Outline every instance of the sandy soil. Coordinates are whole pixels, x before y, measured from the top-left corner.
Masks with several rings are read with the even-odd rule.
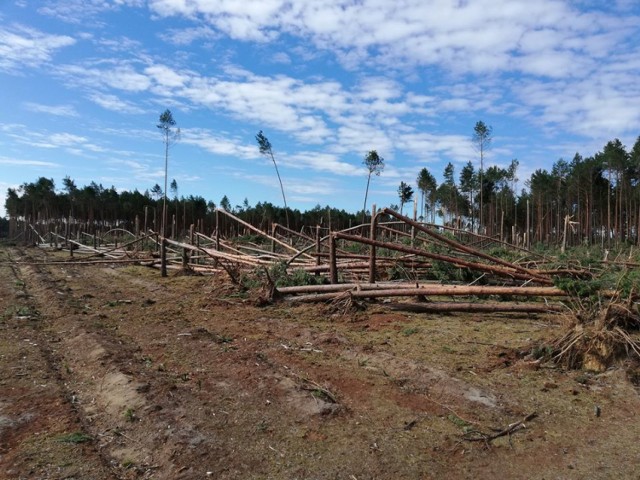
[[[572,479],[639,478],[640,396],[622,368],[613,368],[601,375],[563,370],[527,358],[533,344],[543,344],[562,330],[558,318],[532,315],[438,315],[417,313],[396,304],[372,303],[362,312],[336,313],[324,305],[296,306],[286,303],[258,308],[250,295],[239,291],[223,278],[183,275],[175,271],[163,279],[156,270],[141,267],[45,265],[56,256],[36,249],[0,248],[0,479],[88,479],[354,479],[509,478]],[[534,412],[538,415],[513,432],[490,441],[469,441],[476,431],[490,436]]]

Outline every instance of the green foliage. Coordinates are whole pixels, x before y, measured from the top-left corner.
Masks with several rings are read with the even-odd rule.
[[[450,421],[457,426],[461,428],[465,428],[471,425],[466,421],[454,414],[449,414],[447,418]]]
[[[589,279],[589,280],[570,278],[561,277],[554,279],[554,285],[571,296],[581,298],[588,298],[596,296],[603,286],[601,279]]]
[[[341,247],[344,251],[355,254],[367,254],[369,251],[369,247],[363,244],[356,242],[347,242]]]
[[[620,292],[623,297],[630,297],[632,290],[637,294],[640,287],[640,270],[636,269],[631,271],[626,272],[623,276],[620,283],[618,284],[618,288]]]
[[[490,255],[507,261],[514,262],[520,258],[520,254],[512,249],[507,248],[503,247],[496,247],[485,252]]]
[[[546,358],[550,358],[554,352],[553,346],[547,345],[537,345],[532,348],[531,354],[534,359]]]
[[[82,432],[74,432],[69,434],[63,435],[56,440],[59,442],[64,443],[79,444],[89,442],[94,438]]]
[[[28,306],[20,306],[16,311],[16,315],[20,317],[30,317],[32,316],[37,315],[37,312],[30,307]]]
[[[236,237],[233,240],[233,244],[241,244],[250,243],[259,245],[263,245],[268,243],[271,241],[263,235],[251,234],[242,236]]]
[[[402,330],[402,334],[406,336],[410,336],[416,334],[420,332],[420,329],[417,327],[408,327]]]
[[[267,271],[264,267],[255,268],[251,273],[243,274],[240,279],[240,283],[244,289],[249,290],[262,287],[267,281],[267,273],[270,280],[278,287],[316,285],[324,283],[323,277],[317,277],[301,269],[295,269],[290,272],[288,271],[286,262],[278,262],[271,265]]]
[[[131,408],[127,408],[124,413],[124,417],[126,421],[130,422],[134,422],[137,418],[136,414],[135,416],[135,411]]]
[[[432,267],[429,271],[431,277],[443,283],[462,282],[468,283],[480,278],[481,274],[472,271],[467,268],[460,268],[448,262],[437,260],[431,260]],[[429,243],[427,250],[431,252],[442,255],[450,255],[450,251],[448,247],[439,244]]]
[[[396,263],[391,267],[386,269],[387,279],[390,280],[415,280],[415,278],[411,278],[410,272],[400,264]]]
[[[582,299],[598,299],[603,290],[610,290],[614,291],[623,298],[627,298],[634,292],[637,294],[640,287],[640,270],[630,270],[615,268],[610,268],[601,274],[599,277],[591,279],[559,278],[554,279],[554,283],[556,287],[566,292],[570,295]]]
[[[234,339],[234,338],[226,334],[216,335],[216,342],[219,344],[226,344],[233,343]]]

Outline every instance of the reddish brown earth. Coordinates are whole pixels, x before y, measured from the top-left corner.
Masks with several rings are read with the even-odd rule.
[[[354,479],[507,478],[572,479],[639,478],[640,396],[621,367],[596,375],[532,362],[525,353],[562,332],[558,318],[522,315],[440,315],[412,313],[382,302],[369,304],[364,312],[334,313],[327,305],[295,306],[285,302],[261,308],[221,277],[182,275],[174,272],[164,279],[154,270],[142,267],[43,265],[57,256],[35,249],[0,248],[0,479],[43,479]],[[465,440],[474,429],[490,435],[534,412],[538,415],[512,434],[485,443]]]

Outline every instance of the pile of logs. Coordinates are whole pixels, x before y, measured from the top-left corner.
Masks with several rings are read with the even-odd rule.
[[[193,224],[187,237],[181,241],[161,237],[153,231],[139,237],[129,233],[128,240],[113,244],[104,243],[94,237],[88,242],[60,237],[56,232],[49,235],[49,246],[69,249],[71,256],[78,255],[74,262],[136,262],[160,268],[164,277],[169,269],[187,269],[203,273],[228,273],[234,281],[238,281],[240,272],[268,270],[277,265],[289,272],[300,269],[316,280],[313,285],[273,288],[274,295],[290,302],[325,302],[347,297],[352,299],[404,297],[422,299],[420,309],[424,311],[469,311],[552,312],[561,310],[563,305],[546,300],[565,296],[564,292],[554,287],[553,277],[560,275],[589,275],[588,270],[544,270],[536,266],[545,264],[545,260],[524,249],[466,231],[425,224],[386,208],[377,213],[374,205],[371,223],[340,231],[333,231],[317,226],[306,231],[297,232],[277,224],[272,225],[270,232],[265,232],[222,209],[216,211],[216,224],[220,224],[221,216],[237,224],[237,231],[243,233],[243,237],[223,238],[217,229],[210,235],[195,231]],[[469,284],[440,284],[427,280],[435,263],[471,272],[477,279]],[[473,246],[492,242],[519,254],[522,261],[511,262]],[[386,272],[391,269],[405,273],[405,281],[388,281]],[[514,298],[521,299],[517,303],[503,301]],[[394,220],[380,223],[382,217]],[[41,237],[41,246],[48,243]],[[80,259],[81,252],[89,255]],[[483,285],[476,284],[480,277]]]

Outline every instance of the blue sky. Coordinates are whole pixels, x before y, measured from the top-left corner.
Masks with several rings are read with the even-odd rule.
[[[0,212],[2,216],[6,189],[42,177],[53,178],[60,189],[67,174],[81,187],[94,180],[106,187],[143,191],[164,182],[163,144],[156,125],[163,110],[169,107],[181,129],[181,139],[170,151],[169,180],[176,178],[180,195],[200,195],[217,203],[226,194],[233,204],[282,201],[272,162],[260,154],[254,136],[261,129],[273,144],[289,205],[303,210],[326,204],[354,211],[362,208],[367,175],[361,160],[373,148],[386,160],[383,174],[373,179],[368,201],[383,206],[398,202],[396,190],[401,180],[413,184],[420,169],[426,166],[439,180],[446,163],[453,162],[457,175],[469,159],[478,167],[479,159],[470,139],[478,119],[493,127],[494,140],[485,162],[506,167],[514,157],[520,161],[519,178],[525,180],[536,168],[549,168],[559,158],[571,159],[576,152],[591,156],[616,136],[630,148],[640,133],[640,3],[636,0],[199,0],[1,0],[0,5]]]

